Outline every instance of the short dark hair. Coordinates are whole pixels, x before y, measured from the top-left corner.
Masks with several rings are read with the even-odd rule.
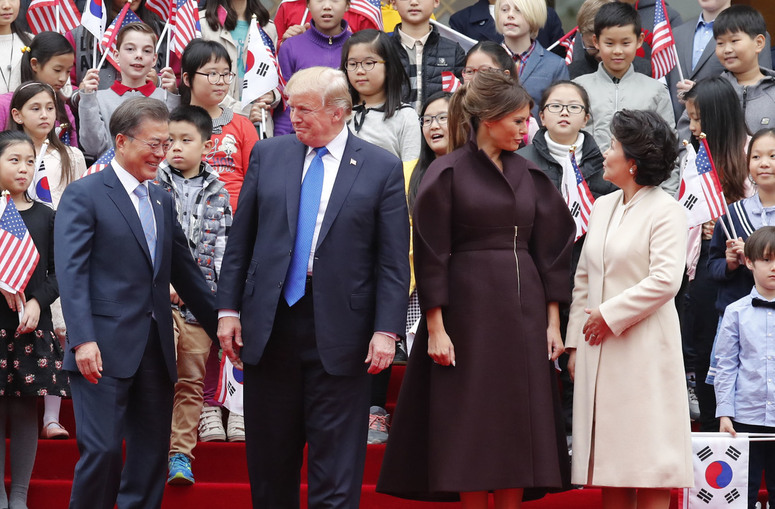
[[[200,134],[203,141],[209,140],[212,135],[213,125],[211,117],[204,108],[192,105],[182,105],[173,110],[170,114],[169,119],[170,122],[186,122],[192,124]]]
[[[585,88],[573,81],[567,80],[558,80],[553,83],[543,91],[539,104],[539,111],[543,110],[552,92],[559,86],[569,86],[576,89],[580,96],[586,113],[590,113],[590,101],[589,96]]]
[[[614,27],[624,27],[632,25],[636,37],[640,37],[642,30],[640,16],[633,6],[624,2],[613,2],[602,6],[594,17],[594,35],[599,38],[603,29]]]
[[[468,64],[468,59],[473,53],[480,52],[486,54],[505,71],[509,71],[510,76],[514,79],[515,82],[518,82],[518,75],[515,63],[510,54],[499,44],[488,40],[477,42],[466,54],[465,64]]]
[[[775,254],[775,226],[764,226],[753,232],[745,242],[744,249],[745,255],[751,262],[761,260],[768,256]]]
[[[733,5],[722,11],[716,18],[713,24],[713,34],[714,38],[730,33],[743,32],[754,38],[759,35],[765,35],[767,30],[766,23],[761,13],[754,8],[747,5]]]
[[[384,62],[384,71],[385,77],[383,87],[385,93],[384,114],[385,119],[391,118],[401,106],[402,91],[409,88],[409,79],[401,62],[399,51],[391,41],[390,36],[384,32],[373,29],[364,29],[356,32],[346,41],[342,49],[340,70],[348,76],[348,87],[354,104],[358,104],[362,101],[359,94],[350,81],[350,76],[346,69],[346,65],[349,58],[350,49],[357,44],[364,44],[371,48]]]
[[[233,71],[232,61],[225,47],[220,42],[201,39],[194,39],[185,47],[181,60],[181,75],[186,74],[189,80],[189,84],[193,82],[195,73],[202,67],[212,61],[216,62],[223,59]],[[191,100],[191,87],[181,80],[179,91],[182,105],[189,105]]]
[[[642,110],[629,110],[625,109],[614,114],[611,126],[612,135],[622,146],[623,152],[628,159],[633,159],[638,167],[635,176],[635,182],[642,186],[656,186],[665,181],[671,174],[678,155],[677,139],[672,129],[659,114],[652,111]]]
[[[111,135],[114,140],[118,134],[123,134],[127,136],[135,136],[138,127],[146,120],[162,122],[168,122],[169,118],[169,113],[166,105],[161,101],[157,99],[142,97],[125,100],[114,112],[110,120],[109,127]]]

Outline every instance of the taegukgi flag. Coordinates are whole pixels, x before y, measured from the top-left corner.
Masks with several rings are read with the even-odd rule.
[[[747,505],[749,441],[748,435],[744,433],[737,433],[736,439],[725,433],[692,433],[692,442],[694,481],[694,487],[684,490],[684,509],[715,509],[719,508],[732,509],[746,509]]]

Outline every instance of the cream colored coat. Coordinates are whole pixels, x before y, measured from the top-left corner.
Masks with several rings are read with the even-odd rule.
[[[621,205],[623,194],[619,191],[600,197],[594,206],[576,275],[566,345],[577,349],[574,393],[572,479],[573,484],[619,487],[685,487],[693,484],[690,427],[679,323],[674,298],[680,288],[685,261],[687,230],[685,214],[679,203],[659,188],[641,189],[626,205]],[[612,332],[601,345],[588,346],[581,331],[588,317],[584,310],[598,308]],[[612,217],[619,207],[625,208],[618,228],[612,224]]]

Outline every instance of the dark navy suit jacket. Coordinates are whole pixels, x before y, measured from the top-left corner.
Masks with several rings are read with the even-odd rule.
[[[157,232],[156,262],[153,266],[138,213],[113,169],[111,165],[101,172],[76,181],[67,187],[60,202],[55,222],[55,258],[61,298],[68,336],[64,362],[65,369],[78,372],[73,348],[83,343],[93,341],[98,344],[103,362],[103,376],[126,378],[134,376],[142,358],[152,322],[155,317],[167,368],[172,382],[177,378],[169,288],[171,283],[211,337],[215,338],[217,323],[214,298],[200,270],[191,256],[184,234],[178,222],[173,200],[170,195],[155,185],[149,185],[149,195],[155,216]]]
[[[349,133],[346,146],[326,211],[317,243],[313,268],[313,295],[316,342],[324,369],[331,375],[352,376],[364,374],[367,367],[364,362],[373,332],[382,331],[404,336],[409,283],[409,228],[402,165],[395,156]],[[240,357],[246,364],[258,364],[271,334],[294,244],[303,168],[307,148],[293,134],[264,140],[254,146],[223,260],[217,296],[218,309],[240,310],[244,345]]]

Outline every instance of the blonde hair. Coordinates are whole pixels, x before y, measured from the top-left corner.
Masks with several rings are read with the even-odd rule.
[[[507,2],[519,10],[527,22],[530,28],[530,36],[533,40],[537,35],[539,30],[545,25],[547,18],[547,6],[545,0],[496,0],[494,8],[496,21],[501,14],[501,7],[503,2]],[[498,27],[497,21],[495,26]]]
[[[498,71],[478,71],[470,82],[464,85],[454,93],[449,103],[448,112],[449,150],[454,150],[467,142],[472,130],[477,131],[481,121],[496,121],[515,111],[526,107],[532,108],[533,100],[521,85],[517,84],[508,76]]]
[[[594,33],[594,22],[595,16],[601,7],[607,3],[611,3],[616,0],[585,0],[579,9],[577,16],[577,21],[578,29],[581,34],[585,34]]]
[[[288,98],[295,94],[314,93],[322,95],[322,103],[324,107],[332,106],[336,108],[342,107],[346,113],[345,118],[352,113],[352,100],[346,75],[340,70],[328,67],[316,66],[295,72],[285,87],[285,93]]]

